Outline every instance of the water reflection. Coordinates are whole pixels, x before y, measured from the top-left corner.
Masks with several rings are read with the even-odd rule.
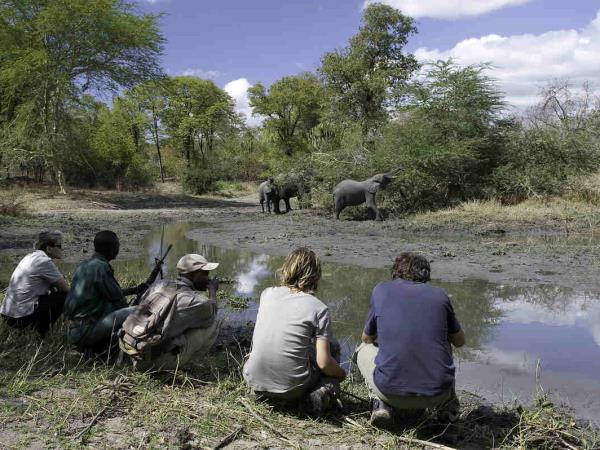
[[[248,270],[237,275],[237,280],[236,294],[239,295],[251,296],[254,294],[260,279],[266,277],[271,274],[271,273],[267,266],[267,261],[268,259],[266,255],[259,255],[254,257],[249,266]]]
[[[542,285],[531,288],[492,284],[479,279],[470,279],[460,282],[442,282],[434,279],[432,283],[445,289],[451,296],[456,313],[468,337],[468,347],[457,352],[459,360],[482,365],[490,365],[509,373],[534,373],[539,363],[546,373],[568,374],[571,379],[596,379],[600,369],[600,303],[598,296],[550,285]],[[276,271],[284,260],[280,257],[255,254],[244,250],[219,248],[185,238],[186,233],[202,226],[180,223],[157,228],[145,241],[143,257],[136,260],[114,262],[117,275],[125,268],[139,274],[140,280],[147,276],[156,257],[170,244],[174,246],[165,262],[166,276],[174,276],[176,263],[181,256],[187,253],[201,253],[209,259],[221,263],[216,272],[217,276],[236,280],[236,294],[254,298],[247,310],[239,312],[221,311],[231,317],[243,321],[252,320],[256,314],[258,297],[263,289],[277,284]],[[347,356],[358,341],[370,300],[371,290],[377,282],[390,278],[389,269],[372,269],[325,262],[317,294],[331,309],[336,334],[342,343]],[[3,271],[7,268],[7,264],[0,264]],[[67,273],[73,269],[65,267]]]
[[[456,352],[460,359],[497,366],[516,373],[534,373],[539,362],[544,370],[575,374],[584,377],[595,377],[600,371],[600,303],[596,296],[551,285],[542,285],[530,288],[494,284],[478,279],[469,279],[461,282],[444,282],[433,279],[432,283],[445,289],[451,296],[456,313],[468,337],[468,347]],[[262,290],[277,283],[276,272],[283,262],[281,257],[255,254],[245,250],[218,248],[185,238],[185,233],[200,226],[181,223],[167,226],[164,230],[158,229],[146,241],[147,257],[143,261],[148,271],[148,265],[160,251],[161,238],[164,246],[173,242],[174,247],[166,262],[169,271],[173,272],[177,259],[185,253],[194,252],[202,253],[210,260],[219,262],[218,276],[236,279],[236,294],[250,297],[257,301]],[[334,330],[348,353],[357,344],[369,304],[371,291],[374,285],[390,276],[389,269],[372,269],[325,262],[317,294],[330,308],[334,322]],[[251,301],[249,310],[228,315],[245,321],[255,317],[257,305]],[[123,263],[130,267],[141,262],[131,261]]]

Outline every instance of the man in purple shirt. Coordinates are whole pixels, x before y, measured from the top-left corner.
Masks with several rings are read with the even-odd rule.
[[[438,416],[444,420],[452,420],[458,415],[458,401],[454,392],[455,372],[451,344],[458,348],[465,344],[465,335],[455,315],[450,299],[442,289],[426,284],[430,279],[430,264],[424,256],[412,253],[402,253],[395,261],[392,271],[392,280],[378,283],[373,290],[370,307],[362,337],[362,342],[355,354],[356,362],[372,394],[373,404],[371,423],[376,426],[386,426],[390,420],[392,409],[420,409],[440,407]]]

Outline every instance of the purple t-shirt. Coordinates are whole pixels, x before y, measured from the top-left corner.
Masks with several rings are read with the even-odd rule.
[[[441,394],[453,385],[455,372],[449,335],[459,332],[461,327],[455,316],[450,300],[444,290],[425,283],[397,279],[380,283],[373,289],[370,307],[364,331],[368,336],[376,336],[379,348],[375,361],[374,381],[381,393],[395,395],[414,395],[433,396]]]

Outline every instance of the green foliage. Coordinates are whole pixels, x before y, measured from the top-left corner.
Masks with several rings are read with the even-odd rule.
[[[220,178],[213,168],[205,167],[196,163],[188,167],[187,167],[182,179],[182,184],[185,190],[196,195],[200,195],[214,190],[217,182]]]
[[[365,8],[361,26],[358,33],[351,39],[348,47],[325,54],[319,70],[325,81],[332,99],[334,115],[349,121],[358,121],[361,125],[364,136],[374,131],[388,119],[389,108],[397,104],[397,98],[389,95],[390,89],[402,85],[419,66],[413,55],[404,53],[403,50],[408,41],[409,36],[417,32],[413,20],[392,7],[378,3],[373,3]]]
[[[266,116],[264,125],[272,134],[277,147],[288,156],[306,150],[308,144],[307,140],[310,132],[319,122],[325,100],[323,87],[315,75],[308,73],[297,76],[288,76],[281,79],[272,84],[268,92],[260,82],[253,86],[248,91],[250,101],[254,114]]]
[[[157,16],[149,14],[137,15],[133,12],[133,5],[119,0],[31,0],[27,1],[7,0],[0,4],[0,81],[3,99],[0,114],[12,119],[3,124],[1,135],[4,147],[19,149],[16,153],[37,155],[51,169],[55,179],[64,191],[63,163],[71,148],[69,104],[77,101],[85,91],[91,88],[98,90],[113,89],[155,77],[160,73],[158,58],[162,51],[163,40],[158,30]]]
[[[180,147],[188,165],[199,158],[206,158],[211,157],[214,149],[217,133],[235,125],[237,117],[233,111],[233,101],[227,93],[218,87],[211,81],[188,76],[172,78],[167,85],[167,95],[166,104],[161,118],[165,123],[167,131]]]

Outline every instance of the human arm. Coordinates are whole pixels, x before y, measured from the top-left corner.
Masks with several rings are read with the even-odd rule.
[[[371,336],[367,334],[364,331],[362,332],[361,341],[364,343],[368,344],[372,344],[376,342],[376,336]]]
[[[68,292],[69,290],[69,285],[65,278],[61,276],[62,277],[51,285],[58,291],[61,292]]]
[[[374,310],[372,303],[368,312],[366,321],[363,329],[361,338],[362,342],[368,344],[372,344],[376,342],[377,336],[377,325],[376,318]]]
[[[317,339],[316,346],[316,361],[320,370],[323,375],[343,380],[346,378],[346,372],[333,357],[331,354],[329,341],[325,339]]]
[[[450,334],[449,335],[449,341],[456,347],[461,347],[466,343],[464,331],[462,329],[456,333]]]
[[[120,308],[129,306],[128,305],[125,299],[124,293],[119,284],[114,277],[110,266],[106,267],[102,267],[98,272],[98,283],[97,287],[99,290],[102,298]]]
[[[454,310],[449,298],[448,297],[447,304],[448,326],[448,338],[450,343],[456,347],[462,347],[466,341],[464,332],[459,322],[456,317]]]

